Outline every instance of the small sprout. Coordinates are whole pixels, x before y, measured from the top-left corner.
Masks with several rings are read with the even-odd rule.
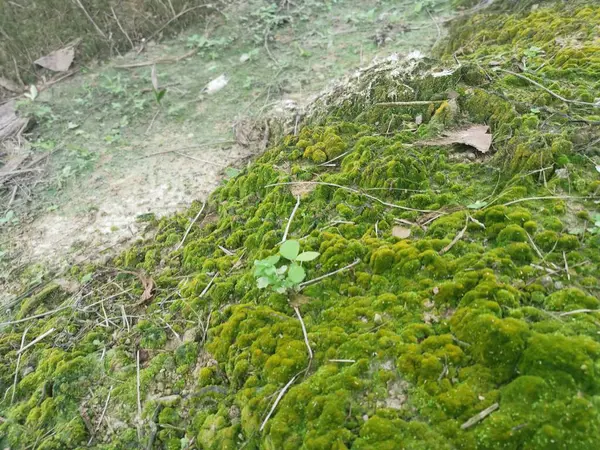
[[[261,290],[270,286],[273,290],[279,293],[285,293],[287,290],[296,288],[306,277],[306,272],[301,263],[316,260],[321,253],[309,251],[300,253],[300,245],[298,241],[294,240],[287,240],[281,246],[279,250],[279,254],[271,256],[262,260],[256,260],[254,263],[255,268],[254,275],[257,280],[257,287]],[[290,262],[285,264],[277,267],[282,257]]]
[[[467,205],[467,208],[472,209],[480,209],[485,207],[486,205],[487,207],[487,202],[486,202],[479,200],[474,203]]]
[[[33,102],[37,98],[38,94],[38,92],[37,88],[33,83],[30,87],[30,89],[29,93],[25,93],[24,96],[29,99]]]

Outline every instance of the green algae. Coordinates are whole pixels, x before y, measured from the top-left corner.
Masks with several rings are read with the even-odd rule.
[[[181,448],[193,439],[198,448],[336,449],[455,448],[589,449],[600,446],[600,340],[598,332],[600,236],[587,231],[589,217],[597,213],[597,176],[581,133],[597,133],[584,122],[593,119],[593,107],[566,104],[514,76],[487,69],[493,60],[514,69],[505,52],[521,52],[535,46],[558,55],[530,76],[568,98],[600,98],[599,86],[591,78],[596,56],[589,48],[598,7],[547,4],[510,13],[498,8],[471,16],[455,27],[443,56],[457,55],[462,65],[446,76],[437,76],[439,63],[419,58],[398,76],[390,76],[385,65],[371,77],[366,94],[353,95],[307,121],[298,134],[279,141],[246,170],[216,190],[206,207],[213,219],[190,231],[183,248],[174,250],[200,205],[183,214],[157,220],[155,240],[136,244],[113,262],[114,272],[97,276],[96,287],[109,280],[130,288],[133,301],[124,296],[103,305],[112,322],[121,321],[121,305],[134,322],[105,327],[104,313],[61,311],[33,324],[29,340],[53,326],[61,330],[52,345],[41,342],[23,355],[14,401],[10,402],[17,352],[26,322],[7,327],[2,339],[0,382],[8,394],[1,407],[0,443],[16,448],[38,444],[43,448],[79,448],[92,437],[80,414],[81,405],[97,424],[109,389],[114,388],[105,423],[100,424],[96,448],[137,448],[145,445],[154,426],[154,448]],[[357,263],[304,289],[293,298],[259,289],[252,274],[254,262],[275,253],[296,202],[296,187],[306,187],[290,227],[289,237],[300,241],[303,250],[321,253],[309,280]],[[481,122],[491,125],[496,153],[473,160],[464,157],[465,149],[422,144],[446,128]],[[22,302],[18,318],[44,313],[68,301],[69,296],[54,286]],[[395,95],[398,101],[444,99],[450,91],[457,93],[456,109],[413,106],[400,110],[374,105]],[[550,21],[564,38],[577,34],[584,51],[562,48],[540,22]],[[136,300],[145,290],[136,272],[152,274],[155,285],[153,298],[144,305]],[[260,427],[281,387],[297,376],[262,431]],[[461,424],[497,402],[500,408],[477,424],[462,430]],[[142,355],[140,367],[141,425],[137,420],[137,351]],[[302,328],[291,305],[299,306],[314,358],[309,358]],[[391,234],[399,219],[412,233],[403,240]],[[543,54],[530,49],[528,67],[542,66]],[[93,292],[81,305],[93,305],[103,298]],[[318,165],[341,156],[334,167]],[[422,124],[415,126],[414,116],[422,115]],[[141,445],[134,427],[142,428]]]

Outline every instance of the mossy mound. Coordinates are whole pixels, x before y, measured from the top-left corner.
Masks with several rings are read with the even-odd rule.
[[[453,31],[442,63],[417,57],[380,63],[320,99],[298,136],[288,136],[215,192],[189,234],[185,233],[200,204],[184,214],[154,222],[155,239],[135,245],[107,267],[74,268],[72,274],[84,281],[79,291],[70,295],[54,287],[26,300],[0,339],[0,385],[7,392],[1,407],[0,443],[11,448],[76,449],[90,443],[97,448],[308,449],[588,449],[600,447],[600,232],[592,225],[598,210],[600,180],[593,162],[599,110],[600,86],[592,75],[598,55],[585,47],[598,40],[599,7],[545,3],[510,15],[500,8],[468,17]],[[300,240],[303,251],[320,251],[321,257],[307,266],[309,280],[352,266],[306,287],[298,294],[288,296],[259,289],[252,274],[254,261],[275,254],[299,196],[300,201],[290,225],[288,237]],[[482,156],[462,147],[435,146],[428,142],[446,129],[481,123],[491,126],[494,151]],[[523,68],[518,49],[537,46],[550,56],[560,38],[580,42],[574,59],[532,57]],[[54,327],[55,331],[17,358],[23,334],[26,343]],[[310,361],[301,326],[289,301],[300,309],[314,356]],[[395,238],[397,225],[411,229],[408,238]],[[570,102],[561,100],[526,79],[534,80]],[[377,105],[381,103],[417,101],[434,104]],[[276,398],[281,398],[268,422],[263,423]],[[523,75],[525,79],[492,68],[497,67]],[[546,34],[546,20],[555,31]]]

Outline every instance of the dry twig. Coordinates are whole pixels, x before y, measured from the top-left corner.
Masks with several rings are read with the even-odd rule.
[[[401,106],[410,106],[429,105],[439,103],[447,102],[446,98],[441,100],[419,101],[411,101],[389,102],[384,102],[376,103],[375,106],[384,106],[388,107]]]
[[[449,251],[464,235],[467,229],[469,221],[469,215],[466,216],[466,221],[465,226],[461,229],[450,243],[439,252],[440,255],[442,255]]]
[[[493,412],[499,408],[499,403],[494,403],[489,407],[479,413],[471,418],[461,425],[461,429],[464,430],[474,425],[482,420]]]
[[[376,197],[356,189],[332,183],[321,182],[311,181],[300,181],[296,182],[288,182],[276,183],[265,185],[265,187],[270,187],[286,185],[311,184],[321,185],[334,187],[352,192],[359,195],[369,198],[385,206],[386,206],[403,210],[419,212],[426,213],[438,212],[440,211],[425,210],[417,209],[394,204],[392,203],[386,202]],[[439,213],[442,215],[446,213]]]
[[[280,391],[271,408],[269,412],[260,426],[259,431],[263,431],[266,424],[276,408],[281,399],[285,393],[298,377],[304,370],[294,376]]]
[[[203,202],[203,204],[200,210],[194,218],[186,230],[186,231],[180,243],[179,243],[175,249],[175,251],[179,250],[184,243],[192,227],[204,210],[205,208],[206,202]]]
[[[80,1],[81,0],[74,0],[77,4],[82,10],[86,16],[101,36],[105,39],[107,38],[107,37],[100,27],[98,26],[89,14],[83,5]]]
[[[16,393],[16,389],[20,364],[21,357],[24,346],[26,335],[29,329],[29,327],[27,327],[24,331],[22,337],[19,351],[17,353],[17,361],[15,371],[13,386],[13,390],[11,396],[11,406],[14,402],[15,395]]]
[[[306,328],[298,307],[294,306],[293,308],[300,322],[305,342],[308,352],[309,356],[309,360],[313,360],[313,353],[309,342]]]
[[[354,262],[346,266],[321,276],[314,279],[303,282],[298,285],[298,291],[302,290],[305,287],[311,285],[320,281],[326,278],[334,275],[343,271],[351,268],[358,264],[360,261],[360,259],[356,259]]]
[[[117,24],[119,28],[125,36],[126,37],[130,44],[132,49],[136,48],[133,42],[128,34],[124,29],[121,24],[112,5],[111,6],[111,10]]]
[[[536,86],[542,89],[554,97],[566,103],[582,105],[595,107],[596,108],[600,108],[600,103],[594,103],[576,100],[568,99],[552,91],[546,87],[541,84],[522,74],[517,73],[512,71],[500,68],[497,68],[496,70],[507,73],[527,81]]]
[[[20,348],[17,352],[17,355],[19,355],[32,346],[39,342],[47,336],[54,332],[56,328],[51,328],[39,336],[24,347]]]
[[[297,195],[297,200],[295,205],[292,211],[286,226],[283,237],[281,243],[286,242],[287,238],[292,221],[297,210],[300,204],[300,195]]]

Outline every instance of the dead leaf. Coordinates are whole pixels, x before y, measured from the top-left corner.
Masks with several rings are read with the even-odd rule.
[[[57,72],[67,72],[72,63],[75,55],[74,47],[70,46],[53,52],[36,60],[34,63],[49,70]]]
[[[204,90],[206,93],[210,95],[215,93],[219,91],[225,87],[228,83],[229,81],[225,74],[223,74],[218,77],[214,79],[210,82],[207,85]]]
[[[394,226],[392,229],[392,235],[397,238],[404,239],[410,237],[411,233],[411,232],[410,228],[407,228],[399,226]]]
[[[446,132],[442,138],[424,142],[425,145],[440,145],[463,144],[474,148],[482,153],[487,153],[491,147],[492,141],[492,135],[488,133],[489,129],[488,125],[473,125],[465,129]]]
[[[158,81],[156,69],[156,65],[154,65],[152,66],[151,75],[151,79],[153,87],[155,91],[158,91]]]
[[[10,80],[6,78],[2,77],[0,77],[0,88],[2,88],[8,91],[16,93],[20,92],[24,89],[19,88],[17,84]]]
[[[138,277],[143,286],[144,290],[140,298],[140,300],[137,304],[139,305],[144,304],[150,300],[153,296],[154,285],[154,281],[152,278],[139,272]]]

